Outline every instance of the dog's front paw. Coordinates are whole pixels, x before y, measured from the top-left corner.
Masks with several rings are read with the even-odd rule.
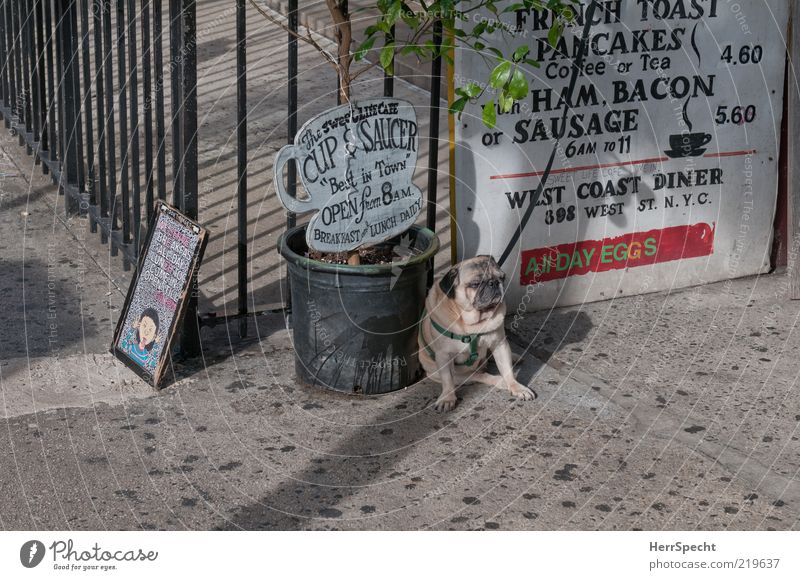
[[[508,386],[508,389],[513,396],[522,400],[533,400],[537,397],[534,391],[527,387],[516,381],[512,381]]]
[[[449,396],[441,395],[437,400],[435,404],[435,410],[438,412],[448,412],[452,411],[455,407],[457,403],[457,399],[454,393],[453,395]]]

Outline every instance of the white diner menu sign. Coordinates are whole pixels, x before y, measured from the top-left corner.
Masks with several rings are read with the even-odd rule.
[[[324,252],[342,252],[381,242],[404,232],[414,223],[422,208],[422,192],[412,182],[418,154],[419,135],[415,110],[410,103],[395,98],[379,98],[353,102],[327,111],[307,121],[297,134],[294,144],[282,147],[275,160],[275,188],[284,207],[293,213],[318,212],[307,225],[306,240],[309,248]],[[287,193],[283,179],[283,168],[289,159],[295,160],[300,178],[307,193],[307,198],[293,197]]]
[[[711,282],[764,272],[768,269],[776,200],[788,1],[739,0],[615,0],[582,4],[576,19],[554,48],[546,40],[553,16],[546,11],[520,10],[504,15],[494,41],[506,45],[506,55],[524,43],[541,66],[533,70],[528,95],[510,113],[498,114],[496,127],[490,131],[482,122],[479,106],[469,105],[461,119],[455,119],[455,205],[457,228],[453,233],[459,259],[486,253],[503,260],[503,268],[510,276],[508,303],[518,303],[528,293],[535,308],[569,304]],[[457,49],[454,79],[459,84],[486,78],[486,55]],[[465,28],[494,17],[485,12],[471,14]]]

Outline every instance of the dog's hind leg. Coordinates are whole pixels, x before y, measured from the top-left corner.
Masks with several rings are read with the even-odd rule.
[[[495,387],[502,386],[502,377],[484,372],[475,372],[465,377],[464,383],[471,383],[476,382]]]

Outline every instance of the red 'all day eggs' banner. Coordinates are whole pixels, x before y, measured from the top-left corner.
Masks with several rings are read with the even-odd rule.
[[[617,237],[568,243],[556,246],[522,251],[521,284],[526,285],[595,272],[601,272],[711,255],[713,251],[715,224],[700,223],[626,234]]]

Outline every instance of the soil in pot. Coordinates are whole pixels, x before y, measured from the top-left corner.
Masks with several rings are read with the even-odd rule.
[[[387,264],[406,260],[420,251],[401,245],[382,244],[363,248],[358,250],[361,265],[370,265]],[[348,263],[349,252],[327,253],[311,250],[306,255],[310,259],[327,263],[344,265]]]

